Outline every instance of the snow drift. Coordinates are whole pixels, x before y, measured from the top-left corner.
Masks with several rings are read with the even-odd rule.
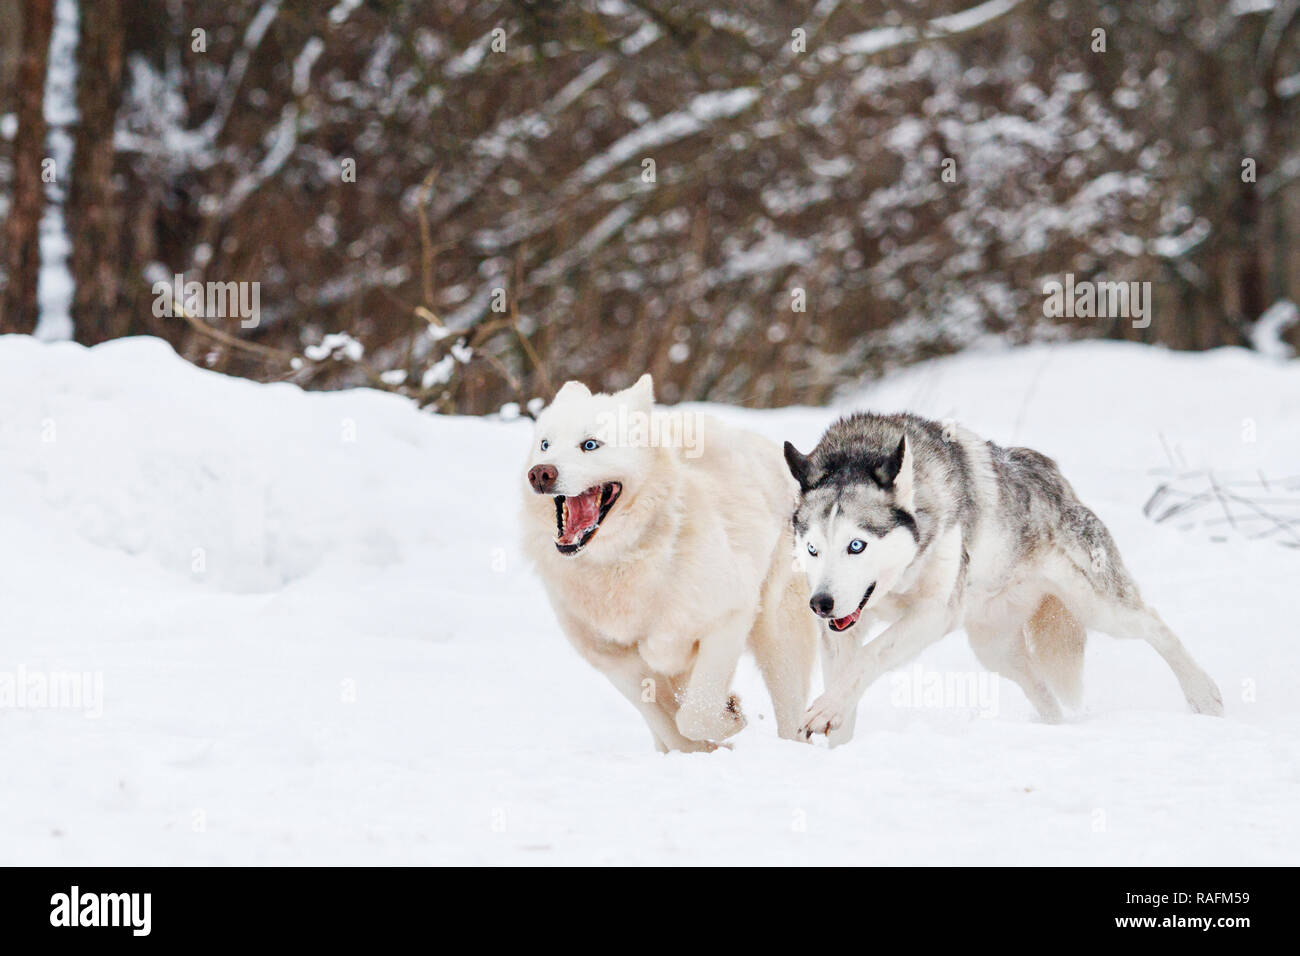
[[[1283,477],[1300,473],[1300,367],[1236,350],[1184,355],[1117,343],[1082,343],[965,355],[910,368],[835,409],[711,410],[807,449],[840,409],[909,409],[962,421],[996,442],[1032,445],[1056,458],[1082,498],[1107,521],[1146,595],[1220,684],[1229,715],[1222,721],[1190,715],[1169,672],[1147,646],[1099,637],[1088,644],[1084,712],[1063,726],[1040,726],[1015,686],[981,672],[959,634],[929,650],[916,667],[882,680],[863,699],[857,739],[838,751],[778,741],[758,678],[748,664],[736,681],[752,719],[731,753],[657,756],[635,712],[568,648],[516,545],[514,517],[529,424],[426,415],[397,397],[364,390],[319,393],[222,377],[187,365],[158,340],[127,339],[87,348],[0,337],[0,589],[0,699],[7,674],[99,674],[102,714],[75,707],[0,705],[0,756],[10,771],[0,804],[6,824],[0,863],[97,864],[224,863],[1295,863],[1300,837],[1288,821],[1300,801],[1300,662],[1294,598],[1300,551],[1221,527],[1149,522],[1140,509],[1169,463]]]

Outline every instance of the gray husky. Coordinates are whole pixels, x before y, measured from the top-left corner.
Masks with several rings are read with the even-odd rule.
[[[825,692],[808,709],[801,729],[805,736],[823,732],[834,745],[851,738],[857,704],[866,687],[881,674],[902,666],[949,632],[963,627],[981,664],[1017,683],[1046,722],[1061,719],[1061,703],[1079,703],[1086,628],[1148,641],[1172,668],[1192,709],[1199,713],[1222,715],[1222,701],[1216,685],[1154,611],[1145,605],[1105,526],[1077,497],[1052,460],[1029,448],[1002,448],[961,428],[911,415],[854,414],[834,423],[807,457],[787,441],[784,456],[802,491],[794,516],[797,554],[809,579],[812,611],[822,619]],[[863,617],[890,624],[878,637],[861,647],[853,630]]]

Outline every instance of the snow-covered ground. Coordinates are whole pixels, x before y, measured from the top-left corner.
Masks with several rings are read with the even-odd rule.
[[[1089,642],[1085,712],[1061,727],[1037,724],[1018,689],[981,673],[960,634],[929,650],[917,669],[883,680],[863,699],[857,740],[836,751],[779,741],[752,664],[737,679],[751,721],[730,753],[657,756],[636,713],[569,649],[516,544],[513,519],[530,425],[433,416],[374,391],[310,394],[218,376],[186,365],[157,340],[122,340],[93,348],[0,337],[0,691],[59,672],[88,672],[90,697],[78,707],[0,706],[0,863],[84,864],[239,863],[1166,863],[1300,863],[1300,643],[1296,629],[1300,550],[1227,532],[1152,523],[1140,511],[1173,447],[1193,466],[1300,475],[1300,368],[1233,349],[1195,356],[1114,343],[1085,343],[966,355],[900,372],[847,405],[911,409],[960,420],[998,441],[1033,445],[1056,457],[1080,494],[1110,525],[1147,595],[1220,684],[1229,714],[1223,721],[1189,714],[1170,673],[1149,647],[1098,636]],[[833,410],[716,411],[770,435],[811,447]],[[973,699],[926,692],[946,674],[984,692]]]

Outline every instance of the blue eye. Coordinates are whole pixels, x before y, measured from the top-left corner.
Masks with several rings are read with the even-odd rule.
[[[549,440],[543,439],[540,443],[540,450],[544,451],[548,450],[549,446]]]
[[[580,446],[582,450],[588,452],[593,451],[600,447],[600,442],[594,439],[587,439]]]
[[[851,554],[860,554],[865,550],[866,544],[862,539],[853,539],[848,546],[848,552]]]
[[[807,546],[808,553],[813,556],[817,556],[818,552],[816,548],[810,543]]]

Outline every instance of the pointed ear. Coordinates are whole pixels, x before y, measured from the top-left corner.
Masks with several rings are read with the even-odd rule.
[[[790,442],[786,441],[784,445],[784,456],[791,473],[798,483],[802,492],[806,492],[811,485],[812,471],[812,463],[809,457],[804,455]]]
[[[913,458],[906,434],[904,434],[895,450],[886,461],[876,468],[875,477],[883,488],[893,488],[898,505],[910,511],[913,504]]]
[[[570,380],[563,385],[556,395],[554,401],[558,402],[563,399],[591,398],[591,391],[581,382],[574,380]]]
[[[625,390],[626,399],[634,406],[649,409],[654,405],[654,393],[652,375],[645,373],[631,386]]]

